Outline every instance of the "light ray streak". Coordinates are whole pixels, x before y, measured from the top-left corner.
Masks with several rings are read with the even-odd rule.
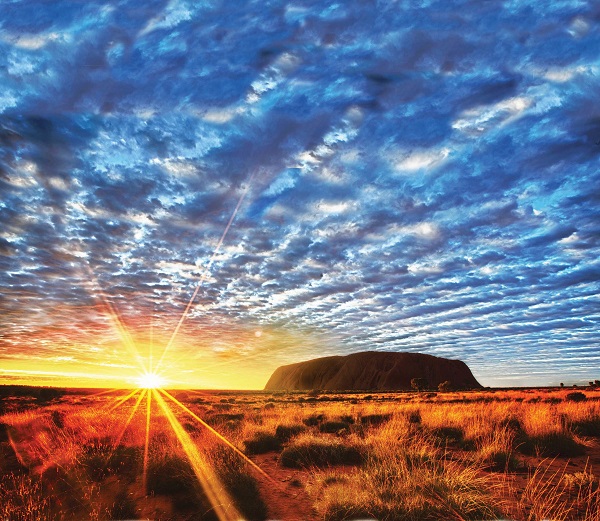
[[[160,392],[166,396],[173,402],[189,414],[203,426],[217,437],[221,441],[233,450],[245,461],[249,464],[257,471],[272,483],[278,486],[277,482],[255,463],[250,459],[234,445],[217,431],[214,429],[203,420],[165,390],[163,389],[159,389]]]
[[[142,371],[146,371],[144,361],[139,352],[127,328],[124,324],[115,306],[109,300],[102,289],[100,284],[89,263],[86,267],[89,273],[89,277],[93,287],[94,293],[98,295],[105,307],[104,314],[108,316],[122,343],[129,351],[133,358],[140,366]]]
[[[135,395],[139,390],[140,389],[134,389],[131,393],[122,398],[117,398],[118,401],[109,408],[109,412],[113,411],[117,408]]]
[[[243,192],[240,197],[234,210],[213,252],[208,263],[202,271],[200,279],[177,324],[156,366],[157,371],[162,363],[167,352],[171,347],[184,321],[187,316],[192,305],[207,276],[216,256],[217,256],[229,230],[250,188],[254,173],[252,173]]]
[[[140,394],[128,418],[125,423],[123,428],[117,437],[114,444],[115,449],[119,444],[137,411],[144,397],[144,393],[142,390],[138,390]],[[112,457],[112,452],[111,455]]]
[[[154,389],[152,392],[157,403],[160,407],[182,446],[186,454],[194,472],[214,511],[220,521],[237,521],[243,519],[234,506],[232,500],[210,466],[204,459],[196,447],[193,441],[172,412],[162,396]]]
[[[149,449],[150,431],[151,409],[152,394],[149,388],[146,393],[147,398],[146,407],[146,417],[145,440],[143,462],[142,487],[143,493],[146,494],[147,488],[147,481],[148,461]]]
[[[117,332],[122,343],[129,351],[133,358],[140,366],[143,372],[147,372],[147,371],[144,361],[137,348],[127,328],[124,324],[118,312],[112,303],[108,301],[107,297],[100,291],[100,295],[103,301],[104,305],[108,310],[107,314]]]
[[[124,390],[121,388],[111,388],[113,389],[109,389],[97,392],[97,393],[89,394],[85,397],[93,398],[91,397],[97,397],[102,395],[111,393],[116,392],[121,392]]]
[[[132,420],[136,413],[144,397],[144,393],[145,392],[141,391],[139,396],[123,428],[115,440],[113,444],[113,448],[110,452],[106,460],[107,465],[109,463],[111,458],[119,445]]]

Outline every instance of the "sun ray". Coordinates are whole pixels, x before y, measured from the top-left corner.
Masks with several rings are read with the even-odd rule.
[[[277,485],[277,482],[255,463],[250,459],[234,445],[222,435],[184,405],[165,390],[163,389],[158,389],[163,395],[167,396],[170,400],[181,408],[217,437],[221,441],[239,455],[246,462],[263,476],[271,482]]]
[[[106,313],[117,332],[122,343],[128,350],[130,354],[144,372],[147,371],[144,361],[137,348],[128,330],[115,307],[106,297],[102,292],[100,294],[106,309]]]
[[[88,398],[96,397],[116,392],[121,392],[124,390],[121,388],[111,388],[113,389],[108,389],[93,393],[87,395]],[[119,398],[118,396],[117,399]]]
[[[140,394],[136,401],[136,402],[123,428],[117,437],[114,443],[115,450],[119,444],[137,411],[144,397],[144,390],[136,390],[136,392],[140,392]],[[112,457],[112,452],[111,455]]]
[[[99,297],[103,306],[102,310],[109,319],[113,327],[116,331],[122,344],[129,352],[135,362],[139,364],[142,371],[147,371],[144,361],[138,350],[136,345],[128,329],[123,322],[114,304],[110,302],[103,290],[89,263],[86,267],[89,275],[89,279],[93,286],[94,294]]]
[[[246,196],[251,185],[255,173],[252,173],[247,183],[246,187],[242,193],[232,214],[210,258],[209,262],[202,271],[200,279],[177,324],[156,365],[156,370],[160,367],[167,352],[171,347],[183,323],[186,318],[193,303],[207,276],[216,256],[217,256],[229,230]]]
[[[145,435],[145,439],[143,461],[142,489],[146,494],[147,486],[147,482],[148,460],[149,452],[150,430],[152,395],[151,389],[146,389],[146,394],[147,398],[146,405],[146,416]]]
[[[147,390],[154,395],[156,401],[180,442],[187,457],[201,486],[213,508],[215,513],[220,521],[237,521],[243,518],[237,511],[232,500],[222,484],[210,466],[201,455],[193,441],[177,419],[157,389]]]
[[[124,397],[120,398],[117,398],[117,402],[114,404],[109,408],[109,412],[111,412],[118,408],[121,405],[134,396],[139,390],[140,389],[134,389],[134,390]]]

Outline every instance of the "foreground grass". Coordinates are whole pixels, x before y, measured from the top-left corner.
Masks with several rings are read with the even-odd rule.
[[[304,494],[317,512],[298,513],[303,518],[331,520],[360,519],[399,520],[488,519],[578,521],[600,521],[600,494],[596,470],[585,459],[598,452],[600,440],[600,391],[587,391],[579,402],[568,399],[566,390],[549,391],[511,391],[464,393],[335,394],[271,393],[179,393],[179,400],[251,458],[267,458],[277,465],[273,478],[281,483],[290,472],[294,473],[294,494]],[[7,412],[0,420],[0,519],[94,520],[151,518],[166,521],[216,519],[212,508],[172,428],[154,404],[147,445],[144,403],[133,418],[135,399],[114,407],[114,397],[83,397]],[[251,466],[190,416],[179,418],[191,442],[221,483],[243,519],[258,521],[270,518],[269,507],[262,498],[264,489]],[[569,466],[576,459],[579,467]]]
[[[497,519],[500,512],[496,501],[489,493],[489,480],[481,475],[478,467],[470,463],[447,460],[444,453],[433,445],[421,434],[410,436],[407,431],[392,443],[384,437],[372,440],[368,458],[362,468],[345,474],[331,472],[317,475],[312,493],[318,498],[316,502],[317,508],[324,520],[339,521],[347,519],[375,519],[383,521],[402,520],[410,521],[429,520],[440,520]]]

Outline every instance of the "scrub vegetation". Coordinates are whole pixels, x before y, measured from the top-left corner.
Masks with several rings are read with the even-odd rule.
[[[4,397],[0,419],[0,519],[21,520],[129,519],[182,520],[250,519],[331,520],[369,519],[384,520],[513,520],[600,521],[600,389],[581,390],[575,400],[566,388],[461,392],[347,393],[172,391],[172,395],[190,411],[172,405],[173,418],[163,412],[157,398],[149,401],[145,389],[128,397],[122,392],[67,391],[42,401],[16,395]]]

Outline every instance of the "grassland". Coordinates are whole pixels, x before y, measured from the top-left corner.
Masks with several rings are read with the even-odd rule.
[[[593,389],[536,389],[433,393],[276,393],[172,391],[173,400],[159,392],[69,392],[42,400],[35,397],[4,397],[0,422],[0,520],[146,519],[169,520],[249,519],[320,520],[370,519],[385,520],[462,520],[507,519],[518,521],[551,520],[600,521],[600,492],[597,478],[600,467],[600,391]]]

